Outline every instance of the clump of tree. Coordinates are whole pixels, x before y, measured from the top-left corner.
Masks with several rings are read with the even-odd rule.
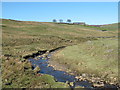
[[[76,22],[70,23],[73,21],[71,19],[67,19],[67,21],[65,22],[63,22],[63,19],[59,19],[58,22],[58,23],[67,24],[73,25],[71,24],[78,25],[86,25],[86,23],[84,22]],[[52,19],[54,20],[52,21],[56,23],[58,21],[56,19]],[[103,31],[105,31],[104,29]]]
[[[58,21],[61,23],[63,23],[63,20],[61,19]]]
[[[55,19],[53,19],[53,22],[56,23],[58,21]]]
[[[67,22],[70,23],[71,23],[71,19],[67,19]]]
[[[63,19],[59,19],[59,23],[63,23]],[[71,19],[67,19],[67,21],[65,22],[71,23]],[[58,21],[55,19],[53,19],[53,22],[56,23]]]

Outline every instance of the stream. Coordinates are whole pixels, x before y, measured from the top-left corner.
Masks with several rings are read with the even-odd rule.
[[[50,63],[48,62],[50,57],[51,57],[52,54],[50,52],[47,56],[47,58],[39,57],[37,57],[37,61],[35,58],[28,58],[28,62],[29,60],[32,64],[32,65],[34,69],[37,65],[38,67],[39,65],[40,69],[39,73],[46,74],[54,76],[55,80],[59,82],[64,82],[64,83],[68,82],[68,83],[70,87],[70,88],[74,88],[78,86],[82,86],[82,87],[91,89],[95,88],[91,82],[85,81],[79,81],[75,78],[76,76],[68,74],[67,72],[63,71],[56,70],[51,66],[47,65]],[[113,85],[105,84],[103,88],[112,88],[117,90],[117,87]],[[70,85],[69,82],[73,82],[73,86]]]

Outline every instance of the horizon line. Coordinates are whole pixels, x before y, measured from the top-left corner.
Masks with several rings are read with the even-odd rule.
[[[115,24],[115,23],[103,24],[87,24],[85,21],[86,25],[104,25]],[[0,19],[12,20],[15,21],[23,21],[23,22],[27,20],[21,20],[13,19],[1,18]],[[32,20],[34,21],[29,20],[32,22],[46,22],[51,23],[52,21],[51,22],[45,21],[36,21]],[[120,23],[120,22],[116,22],[116,23]],[[58,23],[57,21],[56,23]],[[63,23],[65,23],[64,21]],[[72,23],[74,23],[73,21]],[[53,19],[52,18],[52,20],[53,20]],[[77,22],[78,22],[78,21],[77,20]]]

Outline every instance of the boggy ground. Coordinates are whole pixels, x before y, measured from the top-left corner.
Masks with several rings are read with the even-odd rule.
[[[54,49],[61,46],[69,46],[74,45],[81,44],[84,42],[96,40],[99,40],[96,38],[92,38],[94,37],[115,36],[117,35],[117,31],[110,31],[104,32],[99,30],[102,28],[96,28],[78,25],[72,25],[62,24],[39,22],[22,21],[10,20],[6,19],[2,19],[2,26],[1,24],[2,30],[2,57],[1,55],[2,59],[2,87],[5,88],[27,88],[31,87],[33,88],[37,87],[44,88],[56,88],[60,87],[60,88],[64,87],[68,87],[67,85],[63,83],[55,82],[52,76],[46,75],[39,75],[35,73],[34,72],[31,68],[31,64],[24,59],[23,57],[27,55],[29,55],[38,51],[45,50],[49,50]],[[47,80],[45,79],[46,77],[47,79]]]

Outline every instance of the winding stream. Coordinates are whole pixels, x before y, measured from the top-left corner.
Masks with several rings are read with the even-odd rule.
[[[74,87],[81,86],[87,88],[92,88],[90,89],[94,88],[92,83],[91,83],[87,81],[78,81],[75,77],[74,75],[71,75],[67,73],[64,71],[55,70],[53,67],[48,65],[49,64],[48,61],[51,55],[51,54],[52,53],[48,54],[47,58],[39,57],[38,56],[37,61],[35,58],[31,58],[27,59],[32,63],[33,68],[36,68],[34,67],[39,66],[41,70],[40,71],[39,73],[46,74],[54,76],[55,80],[59,82],[65,82],[63,83],[67,82],[68,82],[68,83],[71,88],[76,88]],[[113,85],[106,84],[105,86],[104,84],[104,88],[112,88],[117,89],[117,87]],[[69,82],[73,82],[73,86],[70,85]]]

